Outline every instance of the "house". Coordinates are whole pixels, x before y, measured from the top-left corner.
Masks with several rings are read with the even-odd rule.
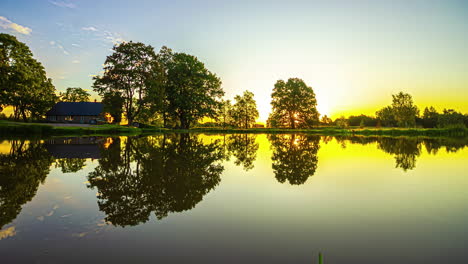
[[[46,114],[46,119],[51,122],[70,123],[80,123],[85,124],[92,123],[96,123],[98,118],[104,118],[103,109],[103,104],[98,102],[59,102],[49,110]]]

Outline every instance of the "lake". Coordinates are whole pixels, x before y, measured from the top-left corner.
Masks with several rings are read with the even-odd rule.
[[[227,135],[180,134],[162,134],[152,136],[59,138],[35,140],[2,140],[0,144],[0,263],[255,263],[318,263],[318,253],[322,252],[325,263],[468,263],[468,139],[361,137],[335,137],[300,135],[231,134]]]

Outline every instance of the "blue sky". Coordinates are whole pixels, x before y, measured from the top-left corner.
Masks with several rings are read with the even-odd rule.
[[[401,90],[411,93],[419,106],[435,105],[439,110],[445,107],[468,111],[468,1],[417,0],[399,1],[209,1],[95,1],[52,0],[48,1],[0,0],[0,32],[13,34],[30,46],[36,58],[42,62],[58,91],[71,87],[80,87],[91,90],[92,76],[100,73],[104,61],[116,42],[133,40],[152,45],[156,50],[165,45],[175,50],[195,55],[222,79],[227,98],[231,98],[247,89],[254,92],[260,112],[260,120],[265,120],[270,110],[270,94],[276,80],[297,77],[304,79],[317,93],[319,112],[334,116],[362,113],[373,114],[379,107],[390,103],[391,94]]]

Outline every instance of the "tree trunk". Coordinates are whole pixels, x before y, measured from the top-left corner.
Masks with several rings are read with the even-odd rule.
[[[290,118],[291,128],[294,129],[295,129],[295,121],[294,117],[292,113],[289,114]]]
[[[22,117],[24,122],[27,122],[27,118],[26,114],[24,110],[21,110]]]

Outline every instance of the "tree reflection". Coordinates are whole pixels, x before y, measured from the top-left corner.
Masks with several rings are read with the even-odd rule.
[[[276,179],[281,183],[283,183],[287,180],[290,184],[295,185],[304,184],[308,178],[314,175],[317,168],[317,161],[318,163],[317,153],[320,147],[320,136],[290,135],[270,135],[269,138],[273,152],[272,159],[272,167],[274,171]]]
[[[21,211],[21,206],[31,200],[36,194],[39,184],[43,183],[49,172],[53,159],[44,147],[42,143],[38,142],[29,142],[22,140],[15,140],[11,142],[11,146],[9,154],[0,154],[0,228],[14,220]]]
[[[235,159],[234,163],[238,166],[242,165],[245,171],[247,171],[254,168],[254,162],[256,158],[259,145],[256,141],[256,134],[238,134],[236,135],[230,135],[227,139],[227,159],[232,155]]]
[[[62,173],[74,173],[79,171],[85,167],[85,163],[86,161],[85,159],[75,158],[64,158],[62,159],[57,159],[55,163],[55,168],[61,168]]]
[[[107,215],[106,220],[118,226],[136,225],[142,222],[147,222],[152,211],[159,220],[165,217],[170,213],[180,212],[194,208],[210,190],[220,183],[220,176],[224,168],[220,163],[223,156],[218,140],[205,145],[196,135],[182,134],[169,135],[138,138],[127,137],[123,143],[116,139],[101,155],[98,167],[88,177],[90,182],[89,187],[98,189],[99,207]]]
[[[394,167],[403,169],[403,171],[411,170],[415,168],[416,164],[416,157],[420,156],[421,152],[421,141],[416,138],[379,138],[378,143],[378,148],[386,152],[387,153],[395,155],[396,166]]]

